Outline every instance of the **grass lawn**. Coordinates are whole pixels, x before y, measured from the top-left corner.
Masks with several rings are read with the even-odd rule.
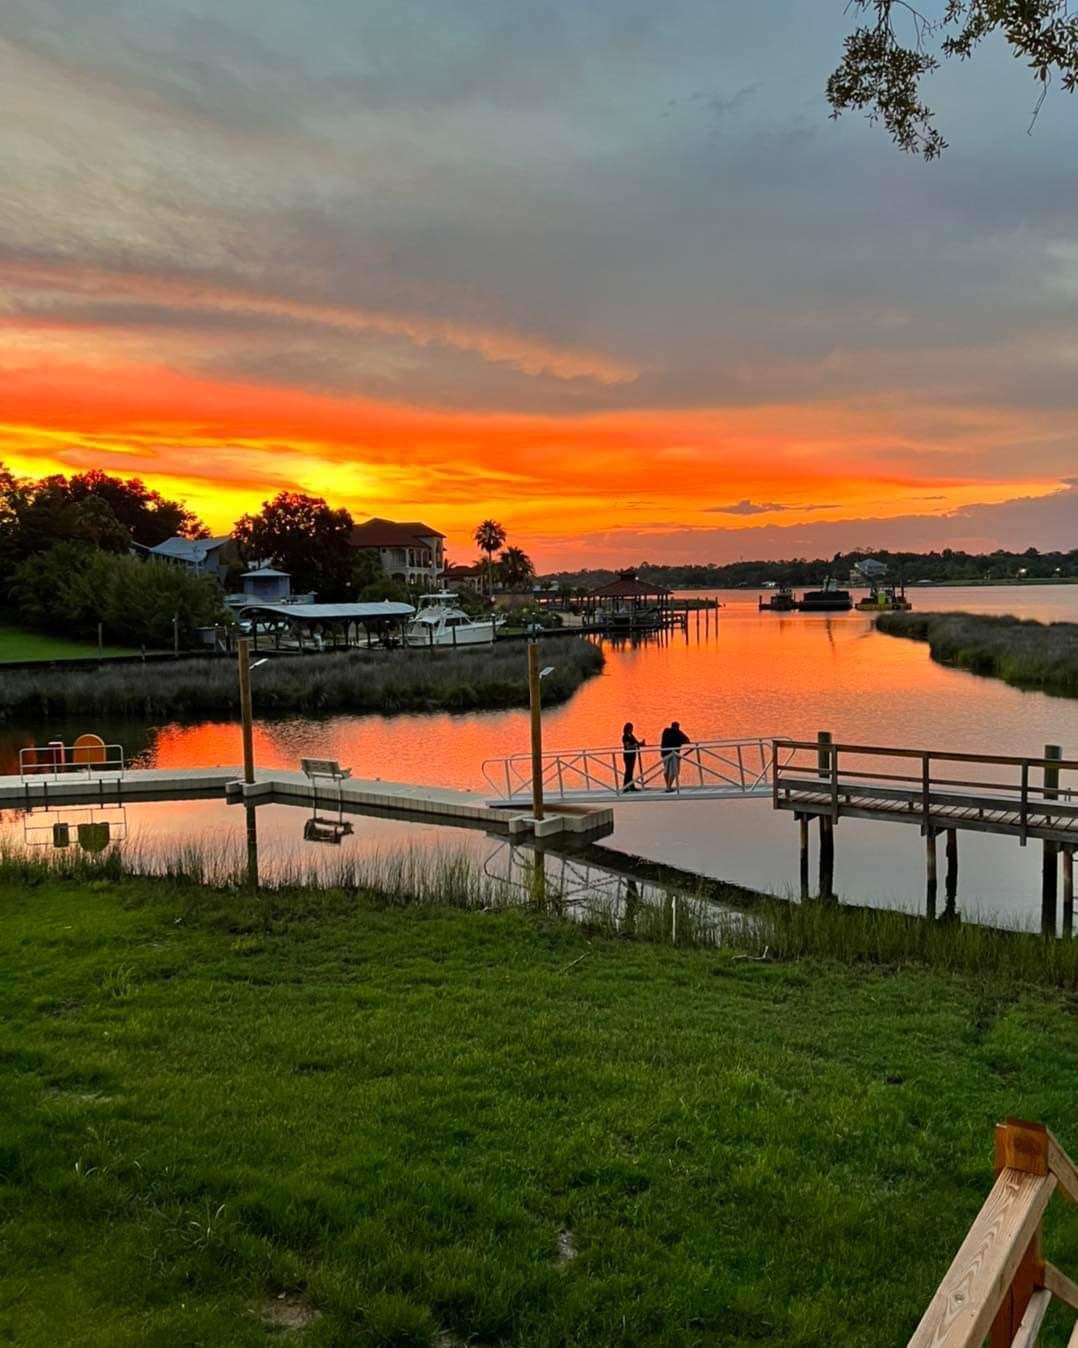
[[[72,640],[0,624],[0,662],[40,660],[44,661],[64,659],[96,658],[100,655],[96,642]],[[101,653],[106,657],[128,655],[137,653],[130,649],[106,645]]]
[[[923,970],[751,961],[594,935],[527,912],[470,913],[424,906],[381,908],[353,895],[282,893],[252,898],[163,882],[52,879],[36,884],[0,879],[0,1343],[106,1348],[295,1343],[306,1345],[705,1345],[853,1348],[904,1344],[991,1184],[992,1124],[1009,1113],[1044,1120],[1078,1152],[1078,1027],[1069,995]],[[1067,1271],[1078,1274],[1078,1217],[1057,1197],[1048,1213],[1047,1253]],[[1052,1321],[1041,1348],[1064,1344],[1061,1322]]]

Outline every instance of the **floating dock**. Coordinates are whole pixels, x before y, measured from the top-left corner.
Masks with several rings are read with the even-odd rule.
[[[609,835],[615,820],[610,807],[547,806],[544,819],[535,821],[528,811],[493,808],[480,793],[374,779],[346,779],[338,785],[326,779],[311,779],[301,772],[271,769],[256,772],[254,783],[244,783],[239,767],[193,769],[167,769],[29,774],[0,777],[0,808],[23,810],[66,804],[117,804],[188,798],[218,798],[251,805],[274,803],[339,808],[346,812],[367,813],[458,827],[470,827],[510,836],[533,834],[537,839],[566,834],[588,839]]]

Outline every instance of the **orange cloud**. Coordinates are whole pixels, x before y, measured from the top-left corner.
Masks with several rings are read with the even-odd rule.
[[[946,514],[961,506],[1058,491],[1059,480],[1031,475],[989,481],[957,470],[993,441],[1057,436],[1059,427],[1047,416],[1017,422],[998,412],[955,413],[942,443],[938,425],[931,440],[918,442],[903,431],[902,409],[880,402],[860,407],[827,405],[620,411],[570,417],[436,411],[383,402],[208,378],[147,366],[84,366],[44,363],[3,372],[0,457],[22,473],[61,471],[93,465],[142,476],[164,490],[181,495],[216,529],[227,529],[238,515],[286,485],[316,492],[357,512],[420,515],[448,531],[455,555],[471,555],[470,529],[483,515],[496,514],[546,567],[578,553],[581,537],[618,528],[631,532],[634,555],[649,536],[752,528],[761,522],[793,525],[819,519],[818,506],[828,504],[828,520]],[[783,509],[762,512],[740,510],[743,500]],[[876,457],[867,458],[862,447],[871,438]],[[732,502],[739,513],[714,512]]]

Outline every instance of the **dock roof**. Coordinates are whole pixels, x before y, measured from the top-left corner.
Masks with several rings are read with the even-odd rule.
[[[304,622],[335,621],[354,621],[361,622],[387,618],[400,620],[412,616],[416,610],[409,604],[385,600],[379,602],[330,604],[326,603],[269,604],[256,601],[238,606],[237,611],[242,615],[256,613],[261,616]]]
[[[633,570],[622,573],[614,580],[592,591],[591,598],[637,598],[644,599],[670,596],[672,591],[656,583],[650,584],[640,581]]]

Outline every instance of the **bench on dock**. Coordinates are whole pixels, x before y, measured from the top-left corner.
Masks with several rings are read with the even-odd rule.
[[[307,758],[300,758],[301,770],[315,787],[319,779],[325,780],[335,783],[339,790],[344,782],[351,779],[351,768],[341,768],[337,760],[330,760]]]

